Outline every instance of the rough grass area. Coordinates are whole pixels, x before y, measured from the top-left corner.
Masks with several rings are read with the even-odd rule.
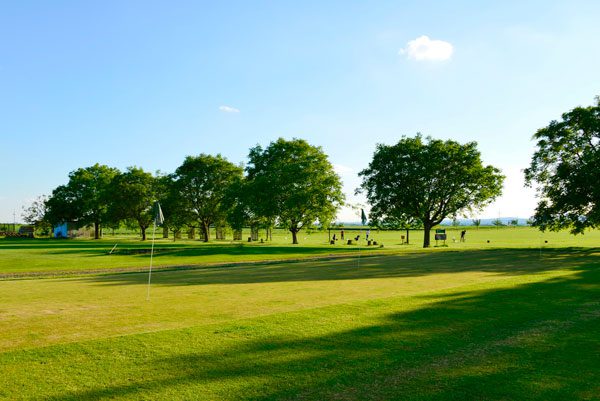
[[[155,274],[150,301],[146,301],[146,274],[133,273],[56,279],[0,280],[0,399],[100,400],[105,399],[151,400],[266,400],[289,399],[316,400],[557,400],[598,399],[600,387],[600,249],[578,247],[534,249],[505,248],[488,249],[469,246],[422,252],[411,252],[362,258],[359,268],[357,258],[160,272]]]

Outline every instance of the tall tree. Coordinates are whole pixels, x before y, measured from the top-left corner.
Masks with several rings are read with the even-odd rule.
[[[451,140],[444,141],[428,138],[424,141],[418,134],[415,138],[404,137],[395,145],[378,144],[373,158],[368,167],[359,173],[363,180],[359,192],[364,192],[372,207],[370,215],[376,220],[390,219],[409,222],[418,219],[422,223],[424,230],[423,247],[430,247],[430,229],[441,223],[444,218],[461,214],[481,208],[500,195],[504,178],[496,167],[483,165],[475,142],[462,144]]]
[[[107,193],[110,199],[110,205],[109,212],[112,220],[127,220],[134,221],[140,229],[142,240],[146,240],[146,229],[152,224],[153,218],[152,207],[157,198],[157,179],[150,173],[146,172],[142,169],[137,167],[129,167],[126,171],[114,177],[110,185]]]
[[[69,175],[69,183],[56,188],[46,203],[49,221],[54,224],[62,222],[71,222],[80,227],[94,225],[95,239],[99,239],[101,226],[108,218],[108,208],[110,200],[108,194],[108,188],[113,178],[120,172],[116,169],[103,165],[96,164],[90,167],[74,170]]]
[[[328,159],[320,147],[313,146],[304,140],[296,139],[288,141],[281,138],[264,148],[257,146],[250,150],[248,165],[246,169],[250,190],[253,194],[254,204],[257,214],[269,221],[276,221],[287,228],[292,234],[292,243],[297,244],[297,233],[304,227],[318,221],[325,226],[331,222],[344,199],[339,178]]]
[[[229,225],[235,230],[240,230],[244,227],[252,224],[255,219],[254,209],[252,207],[251,192],[247,180],[241,179],[233,183],[229,188],[224,198],[224,202],[228,211],[226,218]]]
[[[48,209],[46,203],[49,197],[42,195],[33,200],[29,207],[23,207],[23,211],[22,216],[24,221],[29,224],[33,225],[37,229],[41,230],[45,233],[50,231],[52,228],[52,224],[48,220]]]
[[[225,199],[228,211],[227,222],[234,230],[242,230],[242,228],[250,226],[253,229],[263,228],[269,231],[273,226],[273,221],[274,217],[268,212],[268,216],[263,215],[264,208],[260,207],[261,198],[260,194],[254,191],[253,183],[246,178],[244,178],[233,183]]]
[[[156,176],[155,181],[157,199],[160,203],[164,216],[164,220],[162,225],[163,229],[163,238],[168,238],[168,232],[172,230],[175,241],[185,222],[180,218],[184,209],[183,204],[179,201],[179,197],[174,188],[174,174],[163,174],[159,172]]]
[[[203,233],[205,242],[209,242],[209,228],[211,224],[225,220],[228,213],[224,200],[229,188],[233,183],[242,178],[243,170],[220,155],[215,156],[203,154],[197,156],[188,156],[180,167],[175,171],[175,187],[178,194],[183,200],[185,208],[194,219],[199,223]]]
[[[534,136],[537,146],[530,165],[525,171],[526,184],[531,186],[536,182],[539,201],[532,220],[533,224],[543,230],[548,229],[553,230],[570,229],[573,234],[581,233],[587,228],[599,227],[600,221],[600,188],[597,184],[600,180],[600,97],[596,97],[595,105],[587,107],[578,107],[562,115],[562,121],[551,121],[549,125],[538,130]]]

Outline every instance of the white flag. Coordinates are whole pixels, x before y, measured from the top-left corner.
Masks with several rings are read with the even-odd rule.
[[[159,202],[157,201],[155,204],[155,216],[154,221],[157,226],[159,226],[163,224],[164,222],[164,218],[161,207]]]

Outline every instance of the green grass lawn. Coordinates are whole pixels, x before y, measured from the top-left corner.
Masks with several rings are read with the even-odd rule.
[[[101,240],[78,239],[70,240],[38,239],[0,239],[0,278],[37,274],[64,274],[115,269],[139,270],[149,267],[149,253],[131,253],[142,250],[149,251],[151,245],[150,241],[143,242],[133,238],[120,236],[114,237],[107,236]],[[176,242],[161,239],[156,241],[156,251],[153,263],[156,267],[177,267],[304,258],[309,256],[322,257],[357,253],[360,246],[353,245],[349,246],[339,241],[334,245],[329,245],[327,232],[302,232],[299,237],[300,245],[291,245],[290,234],[282,230],[276,230],[272,243],[220,241],[203,242],[186,240]],[[585,247],[600,245],[600,231],[590,231],[584,235],[575,237],[565,232],[540,234],[537,230],[528,227],[510,228],[489,228],[459,227],[447,229],[448,234],[447,249],[453,250],[511,248],[562,247],[566,246]],[[363,233],[360,247],[362,254],[386,252],[412,252],[421,250],[423,232],[419,231],[410,232],[410,245],[402,245],[401,236],[406,232],[378,232],[372,229],[371,237],[383,244],[384,248],[366,246]],[[461,229],[467,229],[467,239],[465,243],[458,242]],[[347,231],[346,238],[357,235],[357,232]],[[115,255],[108,253],[117,244]],[[431,253],[440,249],[433,247]]]
[[[156,400],[269,400],[274,399],[339,400],[595,400],[600,398],[600,248],[593,248],[597,233],[575,238],[561,233],[545,235],[541,255],[539,233],[528,229],[468,230],[468,243],[422,251],[415,245],[401,247],[386,239],[394,253],[362,257],[359,265],[356,255],[334,259],[161,271],[154,274],[150,301],[146,301],[146,273],[90,274],[75,277],[0,280],[0,399],[98,400],[103,399]],[[36,261],[45,254],[41,242],[32,242],[32,249],[1,249],[22,254],[21,271],[27,271],[28,251]],[[184,243],[194,255],[169,255],[202,263],[212,260],[202,253],[204,245]],[[99,251],[96,256],[93,251],[77,252],[69,263],[104,257]],[[330,248],[316,241],[296,248],[301,256],[315,254],[307,249]],[[264,252],[259,256],[286,257],[292,252]],[[56,249],[47,246],[51,264],[57,262]],[[238,254],[242,261],[258,255]],[[81,241],[85,246],[109,244]],[[233,254],[225,251],[214,261]],[[120,255],[127,261],[140,256]]]

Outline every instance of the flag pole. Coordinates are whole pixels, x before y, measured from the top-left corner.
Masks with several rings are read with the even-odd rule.
[[[357,242],[358,248],[358,253],[357,268],[360,268],[360,231],[359,229],[359,234]],[[367,221],[366,215],[364,211],[365,210],[361,208],[360,215],[363,228]]]
[[[164,221],[164,217],[159,202],[155,202],[154,207],[153,230],[152,237],[152,241],[150,261],[148,280],[147,289],[147,301],[151,300],[150,299],[150,293],[151,277],[153,260],[153,256],[155,240],[155,233],[157,224],[162,225]]]
[[[357,264],[357,268],[360,268],[360,238],[357,242],[358,248],[358,255]]]
[[[155,238],[156,221],[155,219],[153,226],[153,232],[151,250],[150,262],[148,279],[147,290],[147,301],[151,300],[150,299],[150,292],[151,276],[152,272],[153,254]]]

